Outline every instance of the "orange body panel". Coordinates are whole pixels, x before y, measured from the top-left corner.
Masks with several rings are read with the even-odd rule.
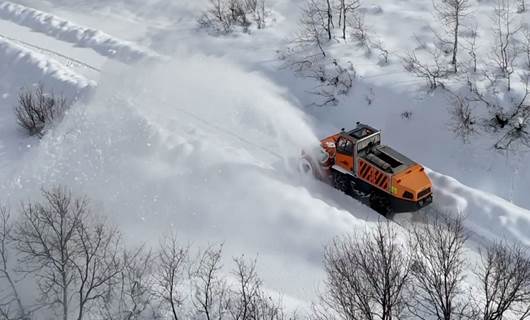
[[[345,155],[339,152],[338,151],[336,155],[336,159],[335,163],[340,166],[346,170],[350,172],[353,172],[354,161],[353,156],[349,155]]]
[[[412,200],[417,201],[426,196],[431,193],[428,193],[419,198],[419,193],[429,188],[432,189],[432,183],[431,181],[425,172],[422,166],[416,164],[404,171],[397,174],[392,177],[392,192],[394,195],[396,197],[404,199],[403,195],[406,191],[410,192],[413,196]]]
[[[358,177],[366,182],[367,182],[373,186],[386,192],[389,192],[390,190],[391,175],[384,172],[363,159],[359,159],[359,166],[357,174]]]

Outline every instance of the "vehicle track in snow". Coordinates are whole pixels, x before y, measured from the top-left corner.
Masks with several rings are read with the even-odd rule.
[[[56,51],[41,47],[22,40],[17,39],[0,33],[0,37],[15,43],[32,50],[36,50],[46,55],[54,56],[66,61],[68,63],[63,64],[68,67],[76,66],[79,67],[84,67],[99,73],[102,70],[87,63],[74,58],[63,54]]]

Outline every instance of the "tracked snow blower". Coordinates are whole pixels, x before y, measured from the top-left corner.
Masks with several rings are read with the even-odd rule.
[[[367,125],[357,123],[357,127],[350,131],[343,130],[339,133],[321,140],[320,154],[311,156],[304,151],[301,168],[305,173],[311,173],[349,195],[361,200],[366,200],[370,207],[387,217],[395,213],[416,211],[426,206],[432,202],[432,184],[423,167],[388,146],[381,145],[381,132]]]

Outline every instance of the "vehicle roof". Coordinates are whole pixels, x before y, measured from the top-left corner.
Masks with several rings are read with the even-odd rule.
[[[356,128],[347,132],[346,134],[351,138],[352,138],[356,141],[381,131],[374,128],[364,124],[358,124]]]

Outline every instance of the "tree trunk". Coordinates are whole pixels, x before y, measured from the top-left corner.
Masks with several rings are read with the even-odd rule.
[[[342,12],[343,25],[342,28],[342,36],[345,41],[346,39],[346,30],[347,22],[346,24],[347,13],[347,9],[345,4],[345,0],[343,0],[342,3],[343,7]]]
[[[458,44],[458,40],[459,26],[460,22],[459,19],[459,15],[460,13],[458,9],[457,10],[455,13],[456,19],[455,23],[454,36],[454,45],[453,50],[452,63],[454,68],[454,72],[457,73],[457,62]]]
[[[332,10],[330,0],[327,0],[327,25],[328,37],[330,41],[332,38],[332,29],[333,21]]]
[[[62,298],[63,316],[63,320],[68,320],[68,289],[66,272],[63,271],[61,274],[62,277],[61,282],[62,280]]]

